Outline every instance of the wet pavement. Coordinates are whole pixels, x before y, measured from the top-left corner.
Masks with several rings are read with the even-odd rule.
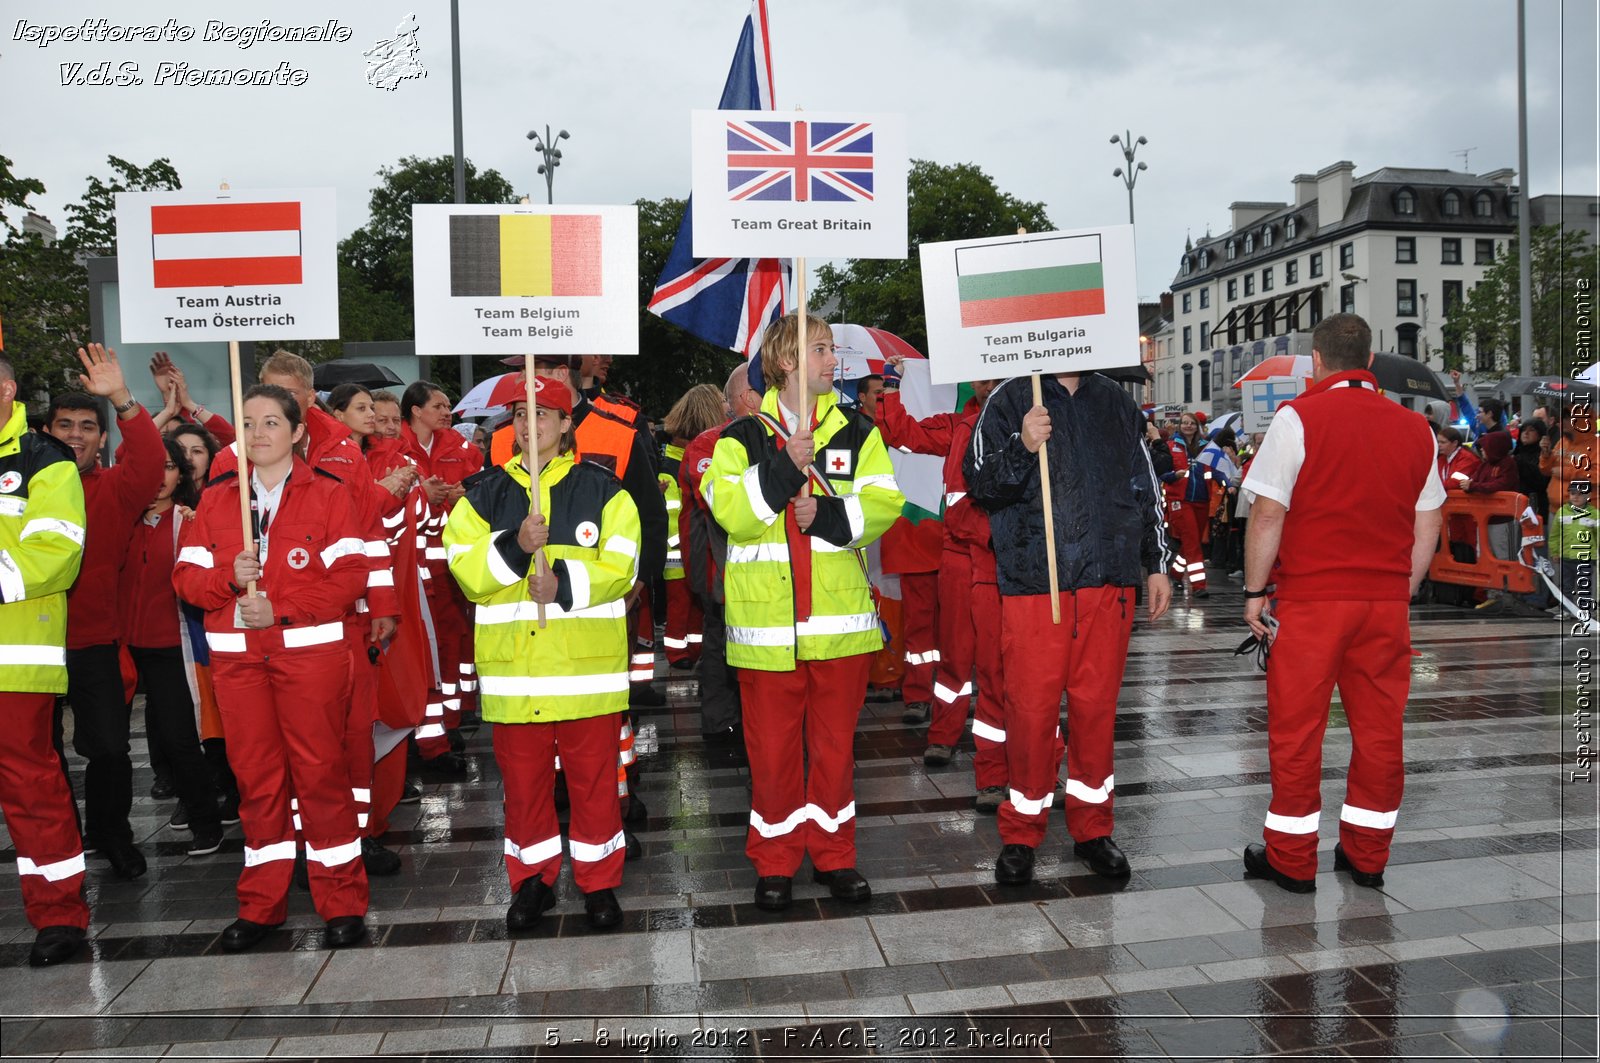
[[[1580,745],[1573,711],[1592,707],[1579,665],[1587,648],[1555,620],[1499,617],[1434,606],[1413,608],[1414,680],[1406,727],[1408,783],[1385,887],[1365,890],[1331,871],[1337,816],[1324,816],[1317,892],[1298,896],[1241,875],[1240,850],[1259,838],[1267,797],[1265,681],[1250,659],[1231,655],[1243,635],[1238,584],[1217,579],[1210,600],[1176,605],[1170,620],[1136,629],[1117,723],[1117,839],[1135,868],[1125,885],[1096,878],[1074,857],[1057,812],[1030,887],[995,886],[996,824],[973,811],[970,739],[950,767],[924,768],[922,735],[900,723],[900,703],[868,703],[857,734],[858,851],[875,896],[866,906],[835,902],[802,871],[789,912],[763,913],[751,903],[755,877],[743,854],[749,792],[738,755],[702,741],[693,676],[664,670],[668,707],[640,712],[644,857],[627,865],[619,898],[628,916],[615,932],[591,932],[567,873],[555,908],[532,933],[507,934],[498,783],[486,728],[471,736],[466,781],[423,780],[423,800],[398,808],[387,843],[404,855],[401,875],[373,880],[370,940],[361,948],[330,954],[306,893],[294,894],[290,922],[249,955],[222,955],[218,935],[235,914],[233,887],[242,857],[237,827],[216,856],[185,857],[186,836],[165,827],[173,805],[151,800],[142,734],[136,741],[135,829],[152,864],[147,877],[123,883],[91,856],[92,958],[42,972],[25,966],[32,935],[21,914],[9,835],[0,838],[0,1055],[201,1058],[379,1056],[706,1059],[898,1057],[1196,1059],[1291,1055],[1385,1059],[1453,1057],[1596,1058],[1596,784],[1569,781]],[[1326,746],[1324,804],[1337,809],[1351,738],[1336,704]]]

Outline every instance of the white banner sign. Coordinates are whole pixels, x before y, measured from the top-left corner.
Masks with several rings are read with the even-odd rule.
[[[697,257],[842,257],[900,259],[907,258],[907,152],[904,117],[897,114],[696,110],[691,119],[694,229],[693,253]]]
[[[1017,376],[1032,372],[1063,373],[1137,365],[1141,358],[1132,226],[1118,225],[1101,228],[924,244],[920,248],[929,351],[934,382],[945,383]]]
[[[638,216],[636,206],[428,205],[413,205],[413,246],[416,350],[418,354],[638,354]]]
[[[121,337],[128,343],[175,343],[224,340],[327,339],[339,337],[335,204],[333,189],[284,189],[267,191],[228,190],[206,193],[191,191],[127,192],[115,194]]]
[[[1305,389],[1305,378],[1283,377],[1272,377],[1263,379],[1240,381],[1242,410],[1241,429],[1246,434],[1266,432],[1277,409],[1287,402],[1299,396]]]

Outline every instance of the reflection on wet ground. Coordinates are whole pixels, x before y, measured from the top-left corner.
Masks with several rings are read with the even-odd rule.
[[[221,955],[217,936],[235,914],[232,888],[242,856],[236,827],[219,855],[188,859],[140,770],[134,822],[152,866],[145,879],[121,883],[91,857],[93,959],[39,972],[24,965],[32,933],[13,902],[0,915],[0,1050],[6,1055],[410,1055],[674,1058],[1236,1058],[1279,1054],[1393,1058],[1596,1055],[1596,787],[1566,780],[1575,761],[1578,645],[1556,621],[1494,618],[1432,606],[1414,610],[1416,663],[1406,730],[1409,779],[1384,889],[1364,890],[1333,874],[1329,832],[1315,895],[1295,896],[1241,875],[1239,851],[1259,836],[1267,789],[1263,675],[1231,651],[1241,638],[1238,591],[1222,583],[1209,601],[1176,606],[1174,622],[1136,631],[1117,727],[1117,838],[1136,871],[1121,887],[1094,877],[1073,857],[1058,815],[1039,854],[1036,883],[1020,889],[994,885],[995,822],[973,812],[970,744],[946,769],[922,766],[923,735],[901,724],[899,703],[869,703],[857,734],[859,864],[876,891],[870,905],[841,905],[801,873],[792,910],[774,916],[751,904],[755,876],[743,853],[748,794],[741,757],[702,740],[692,673],[664,673],[668,706],[638,716],[650,753],[643,757],[644,855],[625,869],[623,927],[606,935],[590,931],[570,879],[562,878],[560,903],[532,933],[506,932],[498,780],[486,729],[471,736],[466,781],[424,780],[422,802],[401,806],[387,841],[405,856],[401,875],[372,881],[372,936],[365,947],[330,955],[306,895],[295,896],[290,922],[248,956]],[[1325,804],[1340,803],[1350,735],[1336,707],[1326,746]]]

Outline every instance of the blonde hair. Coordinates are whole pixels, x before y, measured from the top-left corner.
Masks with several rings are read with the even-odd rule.
[[[314,377],[312,366],[304,357],[282,349],[276,351],[262,364],[258,375],[263,376],[267,375],[290,376],[297,380],[308,389],[313,387]]]
[[[788,360],[797,367],[801,364],[798,347],[798,313],[790,313],[769,325],[763,337],[760,353],[762,374],[767,386],[781,390],[786,386],[790,370],[781,363]],[[832,342],[831,326],[821,318],[808,313],[806,326],[808,338],[825,333]]]
[[[699,384],[689,390],[676,402],[663,420],[663,428],[667,435],[674,439],[693,439],[705,431],[722,423],[725,418],[724,397],[721,390],[710,384]]]

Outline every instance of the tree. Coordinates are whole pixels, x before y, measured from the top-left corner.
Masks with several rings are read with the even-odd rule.
[[[1574,326],[1572,298],[1584,281],[1592,293],[1598,280],[1594,249],[1585,244],[1586,232],[1553,225],[1533,228],[1530,237],[1533,370],[1536,375],[1564,375],[1562,352],[1570,348]],[[1515,374],[1520,366],[1520,265],[1517,241],[1511,240],[1497,246],[1496,260],[1458,306],[1446,309],[1444,336],[1447,345],[1472,343],[1480,359],[1491,355],[1496,367]],[[1465,368],[1463,356],[1446,354],[1445,369]]]
[[[26,401],[76,381],[66,374],[78,364],[72,354],[78,345],[88,340],[87,271],[63,243],[46,244],[37,232],[23,233],[11,218],[12,211],[29,212],[29,197],[45,193],[45,186],[36,179],[13,175],[11,160],[0,155],[0,224],[3,228],[3,251],[0,255],[0,326],[3,330],[6,357],[12,362],[19,385],[19,396]]]
[[[927,337],[918,249],[922,243],[1014,234],[1020,226],[1036,232],[1052,229],[1043,203],[1023,201],[999,190],[989,176],[973,163],[948,166],[925,160],[913,160],[908,180],[908,215],[909,254],[906,260],[850,260],[843,269],[826,264],[818,270],[819,281],[809,301],[816,306],[838,299],[837,320],[877,326],[895,333],[920,350],[927,351]]]
[[[721,387],[734,367],[742,360],[737,353],[709,344],[689,332],[667,322],[645,309],[677,235],[686,201],[667,197],[661,200],[638,200],[639,218],[639,282],[640,356],[615,359],[611,369],[607,387],[628,394],[659,419],[690,386],[709,382]]]
[[[119,192],[138,191],[175,190],[182,187],[178,174],[169,159],[162,157],[143,168],[111,154],[106,160],[115,174],[108,184],[93,174],[87,178],[87,187],[81,202],[69,204],[64,208],[69,221],[62,241],[75,251],[87,256],[112,256],[116,255],[115,194]]]

